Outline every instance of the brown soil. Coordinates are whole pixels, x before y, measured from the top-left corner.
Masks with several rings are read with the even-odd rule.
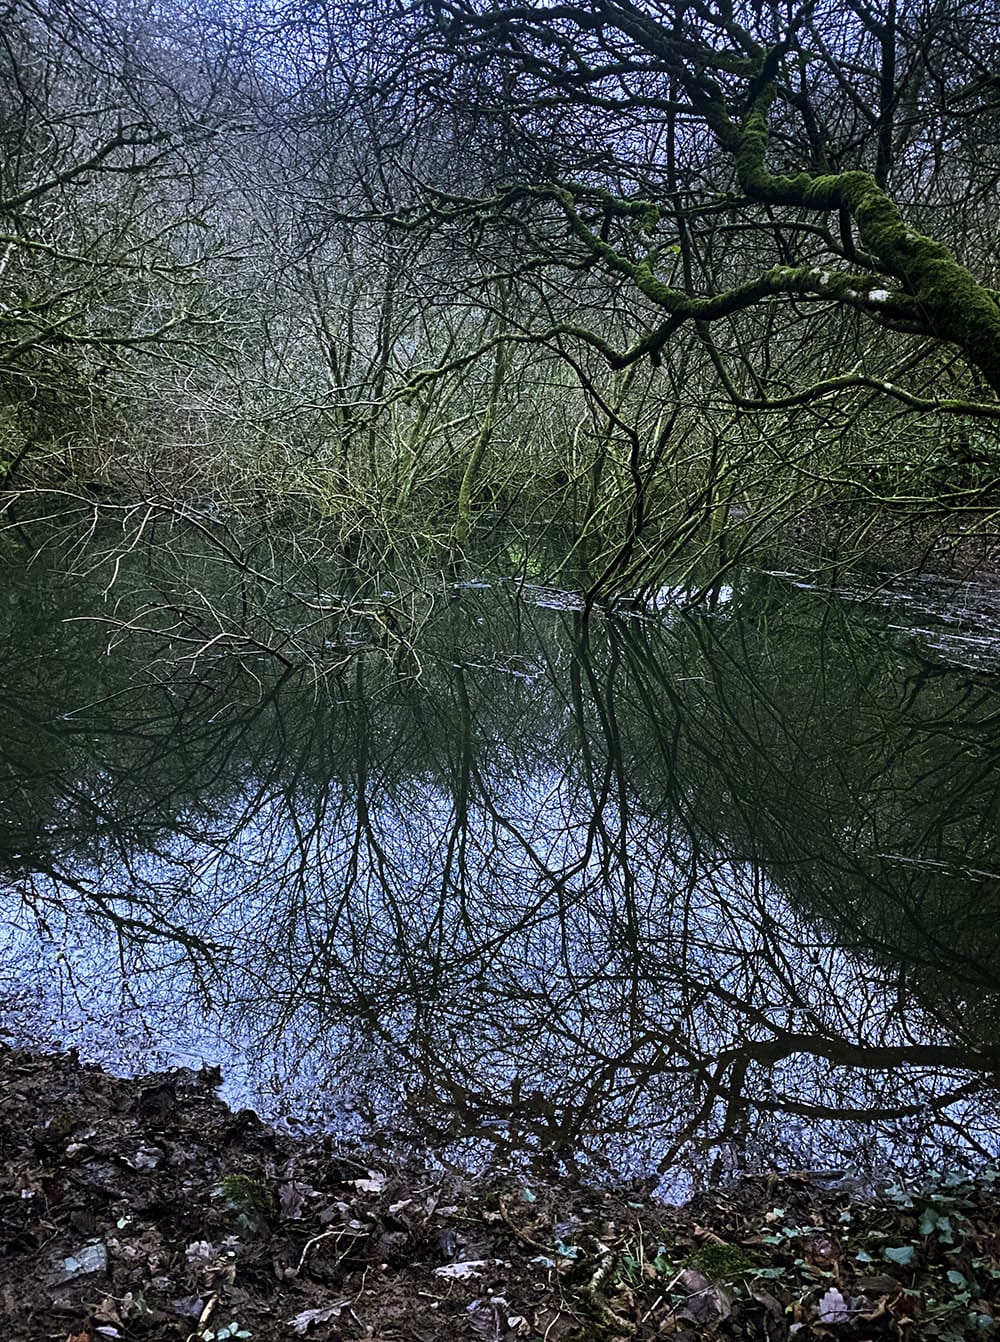
[[[701,1196],[683,1208],[669,1208],[627,1190],[607,1191],[506,1173],[468,1177],[340,1150],[329,1140],[306,1141],[269,1130],[248,1110],[233,1114],[214,1094],[215,1077],[184,1072],[121,1081],[70,1056],[36,1056],[0,1047],[0,1337],[7,1342],[101,1342],[106,1339],[168,1339],[181,1342],[372,1339],[562,1342],[633,1337],[811,1339],[996,1337],[1000,1272],[1000,1221],[992,1177],[874,1200],[853,1180],[776,1172]]]

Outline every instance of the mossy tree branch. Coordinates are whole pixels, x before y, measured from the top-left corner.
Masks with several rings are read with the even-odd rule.
[[[549,172],[543,180],[521,180],[480,199],[425,193],[422,208],[397,217],[401,226],[502,225],[516,218],[521,240],[535,238],[539,265],[584,264],[610,276],[661,313],[627,348],[617,348],[593,322],[565,324],[616,367],[659,354],[680,326],[723,323],[776,301],[787,306],[794,322],[802,311],[852,313],[878,330],[926,338],[959,351],[972,372],[967,394],[940,396],[890,383],[864,370],[843,374],[828,366],[810,388],[775,397],[742,394],[731,379],[723,384],[741,407],[788,406],[854,386],[882,392],[913,408],[1000,420],[1000,298],[945,243],[910,223],[889,185],[901,140],[886,82],[895,66],[895,12],[891,32],[861,16],[880,52],[881,68],[871,70],[875,101],[865,125],[872,131],[871,164],[830,171],[823,112],[796,75],[831,53],[813,34],[815,4],[808,0],[780,32],[749,31],[724,7],[662,3],[652,8],[621,0],[586,0],[537,6],[492,4],[489,0],[433,0],[438,55],[473,51],[482,72],[503,71],[506,112],[537,121],[562,98],[594,127],[600,114],[617,109],[625,135],[637,117],[661,115],[673,128],[672,165],[679,151],[703,165],[708,151],[693,151],[698,134],[713,141],[739,191],[707,192],[701,165],[682,180],[655,159],[641,161],[613,143],[595,150],[587,172],[577,180]],[[691,273],[691,220],[710,221],[714,209],[745,230],[738,277],[731,284]],[[798,171],[776,170],[768,161],[796,145],[813,161]],[[800,143],[788,138],[789,117],[806,128]],[[566,229],[561,253],[553,232],[557,215]],[[753,264],[769,250],[779,264]],[[781,141],[771,150],[776,120],[782,127]]]

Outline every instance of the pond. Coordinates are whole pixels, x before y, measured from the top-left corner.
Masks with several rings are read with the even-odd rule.
[[[997,1154],[1000,706],[1000,614],[988,591],[925,580],[879,591],[821,589],[788,574],[741,569],[692,610],[676,590],[637,610],[583,612],[574,595],[488,571],[399,581],[391,590],[302,552],[208,540],[208,528],[145,528],[78,548],[63,542],[5,562],[0,729],[0,999],[8,1044],[70,1048],[123,1074],[173,1065],[220,1065],[227,1099],[274,1121],[399,1148],[413,1145],[462,1166],[527,1159],[603,1179],[636,1176],[669,1192],[737,1169],[842,1167],[867,1172],[979,1165]]]

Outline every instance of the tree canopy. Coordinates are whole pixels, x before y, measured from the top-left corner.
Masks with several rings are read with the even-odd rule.
[[[590,0],[536,5],[427,0],[424,25],[411,39],[418,61],[405,72],[413,95],[463,117],[473,140],[493,134],[497,147],[489,179],[477,195],[435,184],[398,217],[408,227],[464,223],[479,238],[486,229],[508,232],[510,267],[523,280],[558,270],[596,271],[642,303],[625,340],[608,336],[607,323],[562,321],[528,328],[534,338],[572,337],[597,349],[613,368],[659,356],[681,326],[696,330],[732,402],[749,409],[776,409],[865,387],[913,408],[1000,418],[1000,308],[987,225],[978,224],[976,204],[992,205],[1000,176],[998,95],[989,60],[998,34],[969,9],[935,2],[784,6]],[[890,366],[866,354],[864,331],[870,326],[892,352]],[[828,334],[821,347],[807,348],[820,322]],[[796,342],[809,353],[804,369],[794,355]]]
[[[746,516],[748,545],[829,504],[861,520],[888,505],[988,514],[1000,491],[1000,277],[995,245],[1000,177],[1000,21],[965,0],[819,0],[806,4],[599,0],[512,5],[495,0],[291,0],[285,5],[124,5],[111,15],[88,0],[8,0],[0,52],[0,481],[5,491],[81,481],[131,494],[281,502],[336,520],[343,535],[430,530],[463,547],[484,510],[561,517],[588,547],[597,578],[658,580],[650,568]]]

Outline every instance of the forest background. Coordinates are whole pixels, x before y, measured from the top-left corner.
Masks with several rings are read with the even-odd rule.
[[[527,5],[458,0],[235,4],[9,0],[0,17],[0,471],[5,518],[16,522],[82,507],[142,505],[202,519],[247,512],[354,544],[414,542],[452,555],[500,521],[529,536],[548,528],[547,553],[585,568],[590,591],[649,588],[687,556],[724,548],[724,564],[821,526],[857,547],[887,519],[935,516],[949,535],[990,532],[1000,496],[1000,304],[996,240],[1000,173],[1000,23],[968,0],[890,0],[794,4],[584,0]]]

